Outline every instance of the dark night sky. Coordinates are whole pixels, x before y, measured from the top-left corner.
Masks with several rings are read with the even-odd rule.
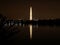
[[[56,0],[44,0],[40,1],[36,0],[37,1],[31,0],[13,0],[15,1],[11,0],[0,0],[0,13],[1,13],[9,18],[20,19],[20,18],[25,20],[28,19],[29,19],[29,5],[31,4],[33,8],[33,19],[36,18],[40,19],[43,18],[41,19],[54,18],[60,18],[60,1]]]

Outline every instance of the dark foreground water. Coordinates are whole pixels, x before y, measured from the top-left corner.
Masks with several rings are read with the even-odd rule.
[[[13,35],[13,33],[9,36],[5,37],[2,38],[5,38],[1,41],[4,42],[5,44],[12,45],[16,45],[25,44],[29,44],[27,43],[32,44],[32,43],[35,44],[56,44],[60,43],[60,26],[33,26],[32,31],[32,39],[30,41],[30,31],[29,33],[30,29],[29,26],[16,26],[18,27],[14,26],[10,28],[11,31],[12,29],[14,33],[14,30],[18,31],[17,30],[19,31],[17,33],[16,31]],[[6,28],[8,28],[7,26]],[[14,28],[15,29],[13,29],[13,28]],[[8,34],[8,33],[7,32],[7,34]],[[11,37],[11,35],[12,35],[12,36]],[[2,44],[3,44],[3,43],[2,42]]]

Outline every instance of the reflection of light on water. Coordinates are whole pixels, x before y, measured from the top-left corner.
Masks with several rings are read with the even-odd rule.
[[[16,26],[18,26],[17,22],[15,25]]]
[[[38,28],[38,25],[35,26]]]
[[[11,22],[11,26],[12,25],[15,23]]]
[[[7,23],[5,23],[4,26],[7,26]]]
[[[23,28],[25,26],[23,23]]]
[[[10,21],[8,25],[10,26]]]
[[[38,28],[38,25],[33,25],[34,28]]]
[[[23,24],[19,23],[19,27],[20,26]]]
[[[32,25],[30,25],[30,39],[32,39]]]

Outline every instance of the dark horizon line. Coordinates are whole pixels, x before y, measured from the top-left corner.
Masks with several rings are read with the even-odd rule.
[[[1,24],[3,24],[11,22],[24,24],[29,25],[27,24],[38,25],[56,25],[60,26],[60,17],[59,19],[55,19],[43,20],[37,19],[39,20],[19,20],[11,19],[7,19],[7,17],[0,14],[0,20]]]
[[[9,24],[10,23],[19,24],[24,25],[22,24],[29,25],[40,25],[45,26],[43,25],[54,26],[52,25],[56,26],[54,25],[59,26],[60,26],[60,20],[37,20],[39,21],[30,20],[32,21],[28,20],[25,21],[21,20],[6,20],[5,24],[6,23]]]

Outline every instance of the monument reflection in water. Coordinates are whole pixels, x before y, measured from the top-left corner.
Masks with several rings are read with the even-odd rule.
[[[32,20],[32,6],[30,6],[30,20]],[[32,25],[30,25],[30,39],[32,39]]]

